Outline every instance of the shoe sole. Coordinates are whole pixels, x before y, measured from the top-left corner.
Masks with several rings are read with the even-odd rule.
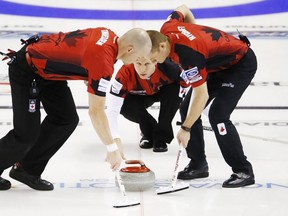
[[[168,151],[162,152],[154,152],[153,150],[153,154],[158,155],[164,155],[168,154]]]
[[[186,180],[190,180],[200,178],[204,178],[209,177],[209,172],[206,172],[198,174],[193,177],[189,177],[185,178],[186,177],[180,177],[182,178],[177,177],[177,179]]]
[[[138,146],[142,149],[152,149],[154,147],[150,146],[152,147],[148,147]]]
[[[53,188],[40,188],[36,187],[28,181],[23,180],[23,177],[19,175],[14,171],[10,171],[9,176],[15,180],[16,180],[26,185],[35,190],[44,191],[49,191],[54,190],[54,186]]]
[[[9,190],[11,187],[11,185],[2,184],[2,187],[0,184],[0,191],[7,190]]]
[[[248,186],[255,184],[255,180],[248,182],[242,185],[240,184],[236,185],[230,184],[232,185],[222,185],[223,188],[236,188]]]
[[[12,186],[8,187],[1,187],[0,185],[0,191],[9,190],[11,187]]]
[[[153,152],[156,153],[164,153],[168,152],[168,148],[167,150],[159,151],[155,151],[153,148]]]
[[[1,181],[0,182],[0,191],[3,190],[9,190],[11,187],[11,182],[1,177],[0,176]]]

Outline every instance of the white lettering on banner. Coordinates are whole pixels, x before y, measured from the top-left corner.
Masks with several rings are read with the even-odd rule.
[[[117,80],[113,80],[115,81],[112,83],[111,91],[116,94],[120,94],[119,93],[123,85],[119,82]]]
[[[108,40],[109,36],[109,32],[106,28],[106,30],[101,30],[101,34],[102,34],[100,39],[96,42],[96,44],[101,46]]]
[[[180,75],[181,78],[187,83],[193,83],[198,81],[202,79],[202,77],[199,72],[198,68],[197,66],[187,70],[183,70]]]
[[[102,78],[101,78],[99,82],[98,91],[105,92],[106,92],[108,85],[109,85],[109,81]]]
[[[196,38],[192,33],[186,30],[184,26],[178,26],[178,30],[185,36],[190,40],[192,41],[193,40]]]

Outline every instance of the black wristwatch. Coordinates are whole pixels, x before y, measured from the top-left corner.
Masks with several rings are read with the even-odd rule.
[[[190,132],[191,128],[181,125],[181,129],[182,129],[187,132]]]

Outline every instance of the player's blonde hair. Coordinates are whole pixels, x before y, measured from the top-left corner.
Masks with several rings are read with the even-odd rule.
[[[152,47],[151,51],[152,53],[158,51],[159,51],[159,46],[161,42],[165,42],[167,41],[167,37],[163,34],[158,31],[154,30],[147,30],[147,32],[150,37],[152,43]]]

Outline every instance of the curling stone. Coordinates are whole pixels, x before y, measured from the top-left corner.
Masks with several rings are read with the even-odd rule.
[[[141,166],[135,166],[125,167],[121,169],[120,169],[119,173],[126,191],[142,191],[147,190],[154,186],[155,180],[155,175],[153,171],[146,167],[142,160],[128,160],[124,162],[127,164],[136,164]],[[117,181],[117,179],[114,180],[116,180],[116,184],[119,188],[119,185]]]

